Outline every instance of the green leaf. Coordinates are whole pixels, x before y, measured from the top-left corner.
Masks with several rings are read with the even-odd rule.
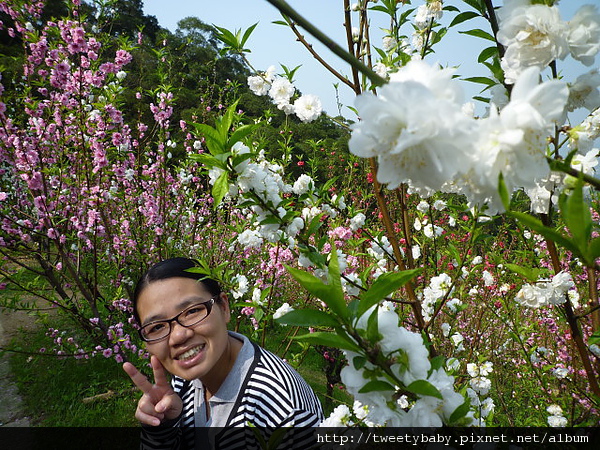
[[[478,57],[478,62],[481,63],[497,55],[498,55],[498,48],[494,46],[487,48],[483,50],[482,51]]]
[[[226,109],[225,113],[220,117],[216,121],[216,128],[221,138],[222,142],[227,142],[230,140],[226,138],[233,123],[233,119],[236,113],[239,100],[238,99]]]
[[[258,126],[258,124],[248,124],[240,127],[235,130],[232,134],[228,140],[228,146],[231,147],[236,143],[243,140],[247,136],[253,132]]]
[[[509,263],[504,263],[505,267],[506,267],[513,272],[522,276],[526,279],[531,282],[536,282],[539,278],[541,270],[536,268],[528,268],[520,266],[515,264]]]
[[[474,30],[460,31],[459,33],[468,35],[481,38],[495,42],[495,38],[489,33],[480,29],[472,29]]]
[[[367,324],[367,339],[373,343],[378,342],[383,338],[379,332],[378,322],[378,318],[379,314],[377,309],[374,309],[368,319]]]
[[[213,24],[213,27],[217,30],[214,35],[222,42],[227,46],[234,48],[236,48],[237,44],[237,38],[232,32],[225,28],[217,26]]]
[[[501,199],[501,200],[506,211],[510,210],[510,196],[504,180],[503,173],[501,172],[499,173],[498,186],[499,195]]]
[[[554,229],[544,226],[541,221],[525,213],[511,211],[507,214],[516,218],[524,225],[540,234],[546,238],[553,241],[566,249],[571,251],[578,256],[581,256],[578,247],[572,243],[569,239],[565,237]]]
[[[210,168],[214,167],[218,167],[224,170],[226,169],[226,164],[220,160],[207,153],[203,153],[201,154],[192,154],[189,158],[193,161],[199,162]]]
[[[483,2],[483,0],[462,0],[466,3],[478,11],[483,15],[486,11],[486,8]]]
[[[432,384],[425,380],[417,380],[405,387],[408,391],[418,395],[425,396],[431,396],[436,398],[443,399],[441,392]]]
[[[326,303],[330,306],[330,308],[344,319],[348,317],[348,311],[344,296],[341,280],[337,250],[335,245],[333,245],[330,256],[330,260],[328,268],[328,284],[332,289],[332,296],[329,300],[330,303]]]
[[[321,345],[360,353],[361,349],[357,344],[348,337],[341,336],[335,333],[321,332],[313,332],[305,335],[292,337],[293,339],[317,345]]]
[[[226,151],[225,146],[226,140],[221,138],[221,137],[216,129],[210,126],[205,124],[193,123],[197,133],[205,137],[206,144],[207,148],[212,155],[217,155]]]
[[[466,398],[464,403],[456,408],[452,414],[451,413],[450,417],[447,424],[451,425],[458,421],[464,417],[466,416],[470,409],[470,402],[469,398]]]
[[[251,26],[245,31],[241,40],[241,47],[244,47],[247,41],[254,30],[258,24],[258,22]]]
[[[371,380],[364,385],[358,392],[361,393],[366,393],[376,391],[395,391],[394,386],[387,382],[382,380]]]
[[[460,10],[456,7],[452,5],[449,5],[445,6],[441,9],[444,11],[460,12]]]
[[[588,250],[589,258],[593,261],[600,257],[600,238],[594,238],[590,243]]]
[[[486,85],[487,86],[493,86],[497,84],[497,81],[494,80],[490,78],[484,77],[467,77],[469,78],[464,78],[465,81],[467,81]]]
[[[588,345],[591,345],[596,344],[596,345],[600,344],[600,331],[597,331],[590,336],[588,340]]]
[[[583,195],[582,182],[578,182],[574,189],[569,194],[563,193],[560,198],[561,215],[571,234],[574,242],[579,248],[582,254],[586,254],[593,224],[589,207],[584,201]]]
[[[445,367],[444,366],[446,362],[446,358],[442,355],[438,355],[431,359],[431,368],[430,372],[437,370],[443,367]]]
[[[414,269],[400,272],[388,272],[381,275],[377,278],[367,291],[363,291],[360,295],[360,301],[357,316],[360,317],[370,308],[404,285],[421,272],[421,269]]]
[[[355,356],[352,360],[353,367],[358,371],[364,367],[367,361],[367,358],[363,356]]]
[[[333,316],[321,311],[308,309],[302,310],[294,310],[275,320],[283,324],[294,326],[301,326],[312,327],[316,326],[331,327],[337,327],[341,325]]]
[[[214,205],[215,209],[221,202],[225,196],[228,192],[229,188],[229,181],[228,172],[223,172],[215,182],[212,188],[212,195],[214,199]]]
[[[328,285],[318,278],[307,272],[287,266],[285,267],[288,271],[301,285],[305,289],[310,293],[321,300],[330,307],[334,313],[343,318],[347,318],[347,309],[342,296],[341,303],[339,300],[339,294],[335,286]]]
[[[466,21],[481,16],[477,13],[472,11],[465,11],[455,16],[451,23],[450,23],[449,27],[452,27],[456,25]]]

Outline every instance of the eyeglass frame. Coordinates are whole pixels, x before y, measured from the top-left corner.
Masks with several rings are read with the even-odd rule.
[[[141,338],[144,342],[151,343],[157,342],[165,339],[169,337],[172,331],[172,326],[173,322],[176,322],[184,328],[190,328],[195,326],[202,322],[209,316],[216,301],[220,294],[218,294],[206,301],[194,304],[187,307],[171,319],[163,319],[150,322],[140,327],[138,331]],[[189,310],[200,305],[204,305],[207,310],[207,315],[194,323],[187,325],[182,324],[179,320],[180,316]],[[165,336],[155,339],[150,340],[144,337],[143,333],[143,329],[151,325],[158,323],[163,323],[165,322],[169,324],[169,332]]]

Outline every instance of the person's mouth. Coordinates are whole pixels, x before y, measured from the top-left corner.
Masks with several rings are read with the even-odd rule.
[[[205,346],[205,344],[201,344],[186,351],[176,357],[175,359],[179,361],[184,361],[189,360],[195,356],[203,350]]]

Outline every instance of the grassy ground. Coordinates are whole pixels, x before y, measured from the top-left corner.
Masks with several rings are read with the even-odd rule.
[[[11,358],[11,367],[24,402],[25,412],[31,419],[33,425],[40,426],[86,427],[95,426],[138,426],[134,413],[140,393],[132,388],[132,383],[119,364],[112,359],[106,359],[101,356],[90,360],[60,359],[50,356],[35,356],[25,353],[14,353]],[[338,404],[326,398],[326,380],[323,368],[323,358],[312,348],[307,353],[297,369],[319,396],[327,413]],[[18,332],[10,347],[31,351],[48,346],[48,338],[45,334],[45,327],[39,326],[36,331]],[[273,351],[278,350],[271,343],[281,343],[286,331],[277,326],[270,334],[266,347]],[[346,393],[336,388],[334,392],[335,398],[346,402],[351,401]],[[85,398],[101,396],[90,402],[84,402]],[[103,397],[109,390],[113,393]]]

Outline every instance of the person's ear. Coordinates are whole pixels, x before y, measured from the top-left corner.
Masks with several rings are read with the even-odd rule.
[[[226,323],[229,323],[231,315],[228,296],[226,293],[222,292],[219,296],[219,300],[217,303],[218,305],[222,310]]]

